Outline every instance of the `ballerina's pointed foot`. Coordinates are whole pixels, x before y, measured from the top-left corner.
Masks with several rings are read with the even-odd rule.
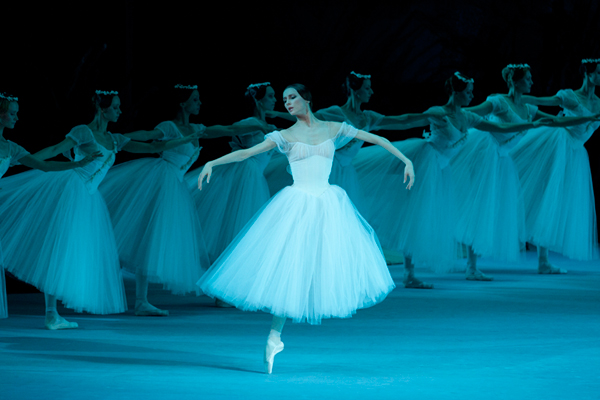
[[[554,266],[549,263],[540,263],[538,267],[538,274],[566,274],[568,271]]]
[[[221,308],[233,308],[234,306],[220,299],[216,298],[215,301],[215,306]]]
[[[478,281],[492,281],[494,278],[485,274],[478,270],[468,270],[466,274],[466,278],[467,280]]]
[[[135,316],[169,316],[169,310],[162,310],[146,302],[143,303],[136,303],[135,312]]]
[[[282,341],[277,342],[271,339],[268,339],[267,344],[265,349],[264,360],[264,366],[266,374],[271,374],[273,369],[274,359],[275,355],[279,353],[284,350],[284,345]]]
[[[51,318],[46,317],[45,327],[49,330],[55,330],[74,329],[78,328],[78,324],[75,322],[70,322],[66,320],[60,316],[56,316]]]
[[[403,281],[404,287],[406,288],[427,289],[433,289],[433,284],[427,283],[422,281],[418,279],[413,276],[414,277],[406,277]]]

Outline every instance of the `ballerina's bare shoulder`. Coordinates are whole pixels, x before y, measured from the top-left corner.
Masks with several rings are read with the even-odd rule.
[[[319,145],[335,137],[337,134],[342,124],[338,122],[324,121],[315,120],[312,126],[308,126],[303,124],[296,124],[291,127],[280,132],[283,138],[290,143],[294,143],[298,142],[313,146]]]

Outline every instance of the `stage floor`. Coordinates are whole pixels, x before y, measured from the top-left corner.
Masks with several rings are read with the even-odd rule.
[[[43,329],[43,294],[9,294],[9,319],[0,320],[0,400],[51,399],[332,399],[600,399],[600,262],[574,262],[552,254],[555,265],[569,270],[568,275],[536,275],[536,254],[530,251],[522,265],[507,267],[484,259],[479,261],[482,270],[496,278],[491,282],[466,282],[463,273],[437,275],[417,270],[419,276],[436,285],[434,290],[404,289],[401,284],[403,266],[389,267],[398,286],[382,304],[360,311],[351,319],[324,320],[321,326],[286,323],[282,336],[286,349],[276,356],[273,375],[263,375],[262,357],[271,319],[270,315],[214,307],[214,302],[206,297],[177,297],[152,285],[149,298],[153,304],[171,311],[167,318],[135,317],[132,310],[136,284],[130,276],[125,278],[130,310],[123,314],[106,316],[82,315],[60,308],[61,315],[80,324],[79,330],[51,331]]]

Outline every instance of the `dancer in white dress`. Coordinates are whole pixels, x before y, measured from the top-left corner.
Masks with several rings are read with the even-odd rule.
[[[475,128],[491,132],[509,133],[531,128],[544,122],[511,124],[485,121],[477,115],[461,108],[470,103],[473,97],[473,80],[457,72],[446,81],[446,90],[450,97],[446,105],[431,108],[421,115],[427,116],[436,113],[436,117],[430,119],[431,135],[425,139],[411,139],[393,144],[414,161],[420,178],[410,192],[399,191],[398,162],[374,147],[364,149],[355,162],[367,199],[368,210],[373,212],[366,217],[376,231],[384,247],[404,253],[405,264],[414,270],[413,264],[420,264],[441,272],[452,271],[457,252],[454,234],[456,223],[456,210],[451,166],[450,161],[466,142],[468,129]],[[469,269],[466,277],[470,280],[481,280],[481,273],[475,269]],[[427,122],[415,121],[412,126],[427,126]],[[377,167],[384,171],[378,173]],[[398,214],[398,208],[404,211]]]
[[[0,178],[4,175],[9,167],[16,165],[22,165],[43,171],[62,171],[70,169],[84,167],[100,155],[99,153],[93,154],[77,162],[42,161],[32,156],[24,148],[13,142],[4,138],[4,129],[13,129],[18,119],[17,115],[19,110],[18,101],[17,97],[4,93],[0,93]],[[0,242],[0,318],[6,318],[8,315],[5,282],[5,278],[2,247]],[[56,314],[52,321],[48,324],[51,329],[60,329],[61,322],[60,317]]]
[[[527,240],[538,247],[538,272],[544,274],[566,273],[566,271],[552,265],[548,259],[548,249],[575,260],[589,260],[598,257],[598,243],[595,204],[589,158],[584,144],[600,126],[600,122],[596,121],[567,128],[544,128],[530,132],[511,153],[517,167],[523,190],[526,216]],[[581,66],[583,81],[582,87],[577,90],[568,89],[559,91],[555,96],[540,98],[524,95],[523,102],[543,106],[562,106],[561,116],[598,117],[600,110],[600,100],[595,93],[596,87],[600,85],[600,59],[583,59]]]
[[[92,100],[96,111],[94,119],[89,125],[75,126],[62,142],[34,154],[36,158],[44,160],[62,154],[72,159],[71,148],[74,152],[76,162],[98,152],[102,155],[83,167],[63,172],[44,173],[37,171],[30,171],[10,177],[0,183],[0,219],[4,228],[0,231],[0,239],[4,246],[6,268],[18,278],[36,287],[46,295],[46,328],[51,329],[77,328],[77,323],[65,321],[56,311],[57,298],[66,306],[78,312],[84,311],[96,314],[106,314],[124,312],[127,308],[125,294],[111,220],[104,201],[97,188],[115,159],[116,153],[122,149],[135,153],[158,152],[187,143],[191,138],[149,144],[130,141],[122,135],[109,133],[106,129],[109,122],[115,122],[121,113],[119,97],[116,92],[97,91]]]
[[[404,178],[409,180],[407,188],[412,187],[414,178],[412,163],[386,139],[354,128],[345,123],[325,122],[316,119],[310,109],[311,95],[303,85],[295,84],[287,87],[283,94],[286,109],[298,119],[290,129],[270,133],[263,142],[249,149],[236,151],[206,164],[198,178],[199,189],[211,182],[212,169],[219,165],[237,162],[275,148],[286,154],[290,161],[294,184],[282,190],[267,203],[246,226],[198,283],[203,291],[210,296],[221,298],[243,310],[262,310],[274,314],[273,322],[265,350],[265,373],[271,373],[275,354],[283,350],[280,334],[286,318],[318,325],[322,318],[349,317],[358,309],[371,306],[383,300],[394,287],[375,233],[354,207],[343,189],[328,183],[335,150],[342,147],[355,137],[382,146],[405,163]]]

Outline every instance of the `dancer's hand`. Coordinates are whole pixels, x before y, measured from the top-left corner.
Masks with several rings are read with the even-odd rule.
[[[557,122],[556,118],[545,117],[537,120],[533,121],[533,126],[536,127],[543,126],[547,126]]]
[[[210,181],[210,179],[212,172],[212,167],[210,163],[210,162],[206,164],[205,164],[198,178],[198,189],[202,191],[202,184],[204,177],[208,178],[206,180],[207,185]]]
[[[102,157],[102,153],[99,151],[98,151],[91,154],[86,155],[83,159],[77,162],[79,165],[79,167],[83,167],[87,165],[96,159],[100,157]]]
[[[407,178],[409,178],[409,182],[407,186],[406,185],[406,189],[410,190],[414,184],[414,182],[415,176],[412,162],[411,162],[407,164],[406,164],[404,172],[404,184],[405,182],[406,184]]]

